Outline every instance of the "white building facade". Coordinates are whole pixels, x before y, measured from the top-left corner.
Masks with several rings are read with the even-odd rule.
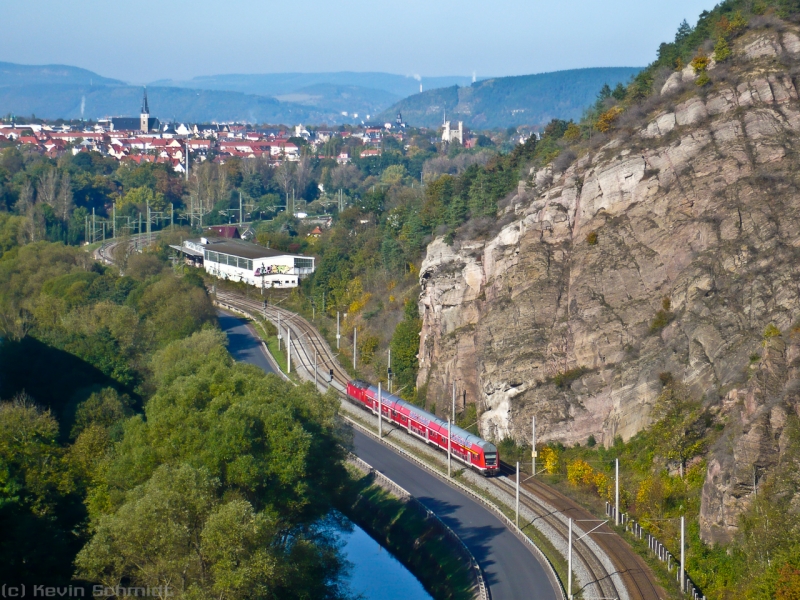
[[[221,279],[245,283],[258,287],[283,289],[297,287],[301,279],[312,274],[315,268],[315,257],[290,254],[266,248],[252,243],[236,240],[209,238],[200,238],[200,240],[185,240],[181,252],[194,257],[202,257],[202,263],[206,272]]]

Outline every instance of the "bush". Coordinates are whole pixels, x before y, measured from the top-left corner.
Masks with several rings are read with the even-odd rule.
[[[598,242],[598,235],[596,231],[593,231],[586,235],[586,240],[589,245],[592,246],[596,245]]]
[[[571,383],[581,377],[587,370],[583,367],[576,367],[578,368],[571,369],[562,373],[558,373],[552,378],[557,387],[562,388],[568,387]]]
[[[545,472],[549,474],[555,474],[559,473],[560,453],[557,448],[545,447],[538,454],[539,460],[543,463]]]

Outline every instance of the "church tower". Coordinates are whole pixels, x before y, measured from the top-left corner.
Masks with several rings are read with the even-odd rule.
[[[144,92],[141,111],[140,120],[140,130],[145,133],[149,133],[149,124],[150,116],[146,88],[144,88]]]

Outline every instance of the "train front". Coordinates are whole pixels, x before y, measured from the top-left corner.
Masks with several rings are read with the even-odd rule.
[[[484,475],[488,476],[492,476],[499,473],[499,466],[500,462],[497,447],[493,444],[485,440],[480,443],[483,452],[484,464],[485,469],[483,471]]]

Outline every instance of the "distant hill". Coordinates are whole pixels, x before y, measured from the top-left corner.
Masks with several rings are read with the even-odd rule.
[[[0,87],[19,85],[52,84],[79,85],[125,85],[122,81],[103,77],[85,69],[63,65],[23,65],[4,62],[0,62]]]
[[[619,67],[615,68],[592,68],[561,71],[534,75],[494,78],[477,82],[466,87],[454,86],[417,93],[401,101],[380,115],[379,119],[392,119],[396,113],[401,112],[405,121],[412,126],[436,127],[441,124],[445,113],[448,120],[460,120],[473,129],[545,124],[554,118],[569,119],[578,119],[585,108],[595,100],[597,94],[605,82],[613,87],[619,82],[626,82],[642,68]]]
[[[190,80],[163,80],[152,82],[154,86],[239,92],[246,94],[274,97],[280,100],[311,106],[324,111],[355,113],[362,119],[369,115],[376,115],[409,95],[419,93],[420,85],[425,89],[439,88],[456,85],[465,86],[471,83],[471,77],[424,77],[420,78],[379,72],[334,72],[327,73],[232,74],[196,77]]]
[[[515,77],[492,78],[474,83],[467,77],[421,78],[424,88],[440,86],[417,94],[420,82],[412,77],[382,73],[293,73],[258,75],[225,75],[200,77],[187,81],[163,81],[148,85],[151,112],[163,121],[245,121],[253,123],[294,124],[303,123],[334,125],[364,120],[393,120],[398,110],[411,125],[435,127],[441,123],[443,113],[455,120],[464,120],[472,128],[489,128],[544,123],[553,118],[576,118],[595,96],[604,83],[614,85],[639,71],[635,68],[597,68]],[[0,62],[0,114],[35,115],[42,118],[80,118],[93,119],[110,116],[138,116],[142,89],[80,68],[61,65],[31,66]]]
[[[149,104],[152,114],[164,121],[208,122],[213,121],[245,121],[253,123],[291,124],[302,123],[340,123],[343,118],[339,113],[293,103],[281,102],[273,98],[231,92],[155,87],[148,87]],[[110,116],[138,116],[141,103],[142,87],[119,85],[114,86],[39,84],[40,85],[0,86],[0,113],[27,116],[33,114],[40,118],[95,119]]]
[[[387,92],[399,99],[418,93],[421,83],[424,90],[455,85],[465,86],[471,83],[471,77],[448,76],[440,77],[422,77],[418,80],[413,77],[379,72],[333,72],[331,73],[287,73],[265,74],[239,74],[204,76],[194,78],[190,80],[160,80],[150,84],[160,86],[229,91],[268,96],[279,96],[293,93],[305,88],[322,84],[337,86],[350,86]]]

